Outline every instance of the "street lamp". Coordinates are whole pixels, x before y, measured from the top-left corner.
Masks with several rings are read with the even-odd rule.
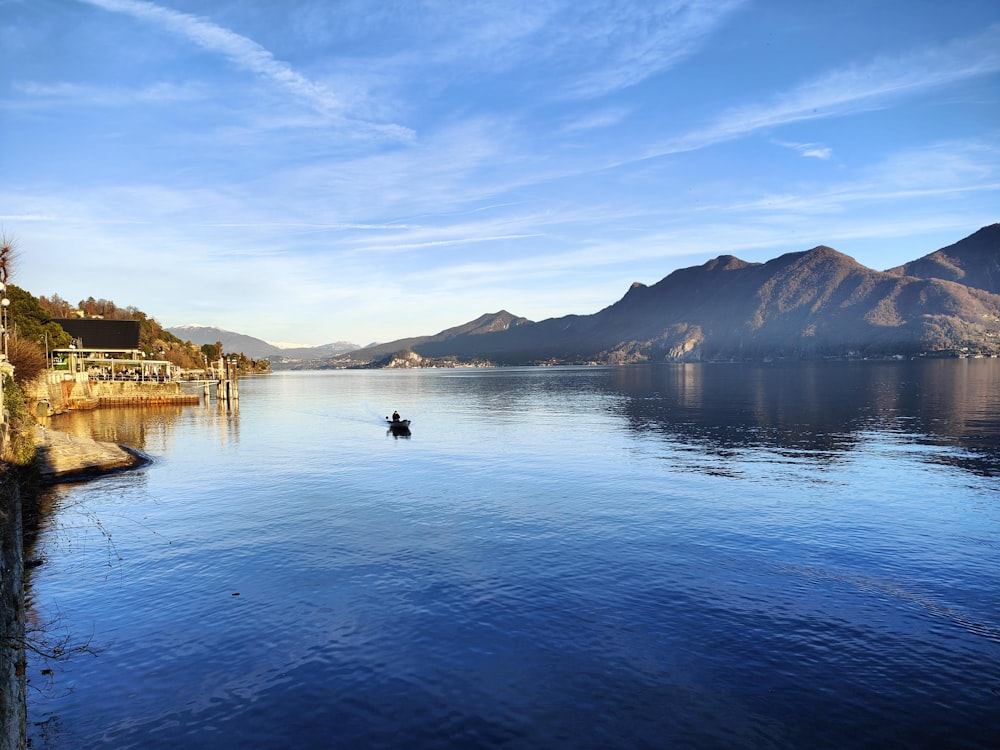
[[[0,282],[0,295],[2,295],[2,299],[0,299],[0,335],[2,335],[2,353],[6,359],[8,351],[7,309],[10,304],[10,300],[6,294],[6,284]]]
[[[10,305],[10,301],[6,294],[7,288],[5,283],[0,280],[0,338],[2,338],[2,357],[3,363],[6,367],[7,353],[7,309]],[[3,381],[5,377],[4,371],[0,371],[0,423],[6,422],[6,406],[4,396],[4,385]],[[4,275],[6,275],[4,267]]]

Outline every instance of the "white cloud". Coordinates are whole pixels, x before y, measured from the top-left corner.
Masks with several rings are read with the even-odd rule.
[[[622,107],[606,108],[587,114],[572,121],[563,128],[564,132],[584,131],[611,127],[621,122],[630,115],[630,110]]]
[[[666,3],[652,3],[647,1],[610,3],[598,0],[590,3],[573,2],[567,6],[564,40],[570,40],[583,58],[585,71],[570,89],[570,95],[589,98],[600,96],[635,85],[652,76],[669,69],[695,52],[713,32],[744,4],[746,0],[694,0]],[[586,62],[594,59],[602,61],[599,69],[586,71]]]
[[[881,57],[867,64],[850,66],[810,80],[764,104],[747,105],[729,110],[708,126],[653,148],[646,154],[646,158],[695,150],[741,137],[757,131],[808,120],[840,116],[861,111],[882,108],[895,98],[914,94],[960,80],[1000,72],[1000,25],[993,25],[977,35],[957,40],[949,45],[895,57]]]
[[[775,145],[795,151],[804,157],[813,158],[824,160],[831,158],[832,154],[832,149],[821,144],[811,143],[804,143],[780,141],[774,140]]]
[[[363,56],[363,65],[370,75],[373,68],[386,89],[399,85],[412,85],[411,71],[421,70],[420,90],[438,89],[473,75],[484,78],[507,76],[525,89],[546,91],[549,100],[595,99],[626,89],[669,69],[692,55],[748,0],[511,0],[504,2],[461,1],[392,5],[390,19],[382,5],[363,2],[360,7],[348,3],[341,13],[351,19],[358,15],[389,27],[389,34],[398,33],[404,44],[390,54]]]
[[[27,82],[15,84],[15,90],[29,97],[27,101],[22,100],[17,103],[6,102],[4,106],[25,109],[49,105],[64,106],[68,104],[86,107],[114,107],[129,106],[138,103],[161,104],[187,103],[205,100],[209,96],[202,86],[193,83],[179,84],[163,82],[139,88],[112,88],[69,83],[47,84]]]
[[[385,137],[397,140],[410,140],[413,135],[409,129],[394,124],[368,123],[352,120],[350,103],[343,101],[336,92],[296,71],[291,65],[274,57],[272,53],[256,42],[203,18],[169,9],[144,0],[80,0],[108,11],[125,14],[173,33],[205,49],[223,55],[233,64],[284,90],[327,116],[344,120],[369,128]]]

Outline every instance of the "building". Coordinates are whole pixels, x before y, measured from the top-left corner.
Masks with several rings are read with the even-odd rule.
[[[117,320],[61,318],[53,320],[74,338],[69,348],[53,350],[52,354],[63,362],[69,372],[75,375],[86,374],[91,380],[168,380],[173,378],[179,368],[167,361],[148,358],[140,348],[140,322],[133,320]]]

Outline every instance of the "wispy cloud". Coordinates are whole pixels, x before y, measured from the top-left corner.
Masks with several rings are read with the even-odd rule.
[[[578,118],[569,123],[563,128],[563,132],[583,131],[611,127],[619,123],[629,115],[630,110],[622,107],[613,107],[599,110]]]
[[[139,88],[103,87],[68,83],[44,84],[27,82],[15,85],[15,89],[26,97],[16,103],[8,102],[6,106],[25,109],[53,105],[63,106],[68,103],[85,107],[113,107],[131,105],[138,103],[161,104],[189,103],[206,99],[208,95],[202,86],[195,84],[176,84],[163,82]]]
[[[448,85],[440,81],[461,79],[469,75],[517,77],[527,89],[545,89],[551,100],[592,100],[626,89],[669,69],[698,51],[716,30],[749,0],[511,0],[498,3],[463,0],[392,8],[392,16],[400,16],[408,26],[406,40],[421,39],[415,46],[404,45],[397,53],[364,61],[392,80],[410,80],[406,73],[418,67],[425,76],[421,87]],[[377,7],[370,11],[366,6],[362,14],[382,16]],[[398,29],[401,21],[394,17],[389,28]]]
[[[766,104],[747,105],[729,110],[708,126],[662,144],[646,153],[646,158],[695,150],[741,137],[762,130],[802,121],[841,116],[861,111],[883,108],[891,101],[960,80],[994,73],[1000,70],[1000,25],[993,25],[979,34],[961,39],[945,46],[894,57],[881,57],[867,64],[847,67],[806,82]]]
[[[1000,193],[1000,148],[989,142],[972,140],[939,142],[918,148],[901,149],[867,168],[854,178],[826,184],[804,183],[800,189],[766,193],[747,201],[731,201],[724,204],[706,205],[702,210],[707,214],[722,213],[773,222],[777,216],[790,217],[804,226],[820,217],[856,217],[872,208],[881,215],[889,206],[907,204],[922,206],[921,215],[945,202],[982,198],[988,202],[989,196]],[[969,209],[976,211],[982,201],[973,201]],[[867,225],[868,219],[857,218],[859,227]],[[909,214],[906,221],[915,220]]]
[[[709,36],[745,4],[745,0],[689,0],[685,2],[655,3],[640,1],[609,4],[602,1],[586,3],[575,2],[568,5],[565,14],[565,41],[570,39],[586,59],[599,59],[603,62],[598,69],[583,72],[569,90],[570,96],[597,97],[638,84],[651,76],[669,69],[695,52]]]
[[[77,298],[93,294],[141,305],[153,315],[175,314],[277,339],[311,338],[367,341],[428,333],[501,306],[528,317],[592,312],[621,296],[633,280],[653,283],[675,268],[729,252],[754,260],[828,243],[872,266],[889,267],[915,256],[886,257],[881,237],[953,236],[996,220],[1000,159],[997,128],[988,118],[1000,64],[1000,29],[995,11],[982,7],[960,20],[941,7],[860,9],[849,17],[797,9],[795,38],[774,27],[774,8],[747,0],[368,0],[196,3],[179,0],[87,0],[45,4],[0,1],[9,12],[0,31],[12,75],[2,91],[10,177],[0,188],[1,217],[30,248],[19,271],[27,289]],[[915,47],[857,30],[904,12]],[[836,37],[845,43],[824,48],[824,67],[791,78],[803,46]],[[750,51],[762,52],[737,76],[723,65]],[[878,131],[846,116],[880,109]],[[941,43],[942,17],[962,36]],[[260,305],[245,306],[247,289],[261,289]],[[175,259],[151,275],[148,264],[163,256]]]
[[[821,144],[790,142],[776,140],[772,142],[779,146],[795,151],[804,157],[826,160],[832,157],[832,149]]]
[[[327,116],[349,120],[350,103],[345,101],[335,92],[295,70],[290,64],[275,58],[273,54],[255,41],[216,24],[207,19],[166,8],[145,0],[80,0],[107,11],[128,15],[179,36],[209,51],[223,55],[231,64],[277,86]],[[387,137],[403,140],[412,139],[412,131],[395,124],[357,123],[365,125]]]

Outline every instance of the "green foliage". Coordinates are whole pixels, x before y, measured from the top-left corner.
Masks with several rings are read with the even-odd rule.
[[[235,356],[236,368],[239,373],[266,373],[270,372],[270,361],[267,359],[254,360],[241,353]]]
[[[29,411],[27,401],[23,392],[10,377],[3,376],[3,404],[9,421],[8,426],[9,432],[7,446],[3,460],[18,467],[26,467],[33,463],[36,456],[36,450],[34,439],[35,420]]]
[[[11,283],[7,288],[7,296],[11,303],[8,309],[8,327],[20,338],[35,342],[49,350],[68,346],[72,338],[56,323],[52,322],[50,314],[33,295]]]
[[[80,312],[89,317],[93,316],[113,320],[133,320],[139,322],[139,348],[147,358],[155,360],[166,360],[181,368],[195,370],[204,369],[206,361],[213,363],[223,356],[222,344],[197,346],[189,341],[185,342],[165,329],[154,319],[135,307],[120,307],[110,300],[91,297],[81,301],[75,309],[56,293],[48,298],[43,296],[37,299],[19,289],[20,295],[16,300],[12,297],[11,310],[17,309],[17,314],[45,322],[49,327],[49,348],[63,348],[68,345],[71,339],[57,324],[51,322],[52,317],[69,317]],[[241,360],[237,367],[243,372],[270,372],[270,363],[266,360],[253,361],[240,355]],[[30,336],[35,334],[38,326],[37,322],[24,325]],[[44,330],[38,336],[38,340],[44,342]]]

